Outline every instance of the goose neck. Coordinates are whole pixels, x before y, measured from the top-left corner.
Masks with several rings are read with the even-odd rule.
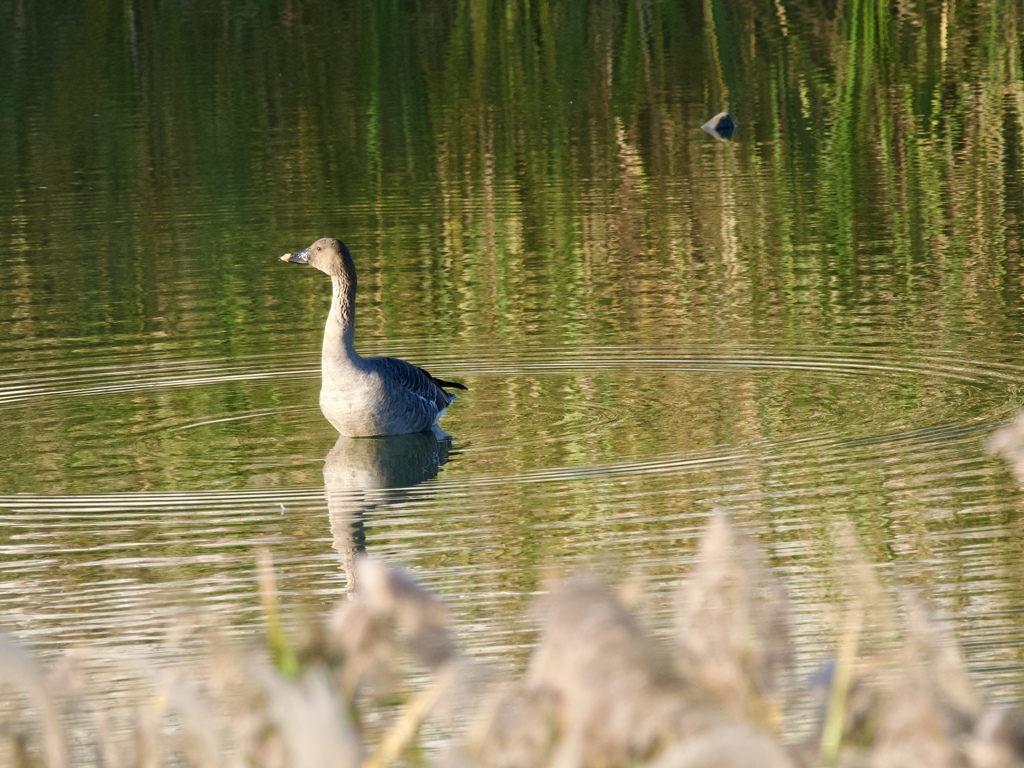
[[[332,275],[333,296],[324,337],[323,351],[325,360],[343,358],[353,360],[358,357],[354,347],[355,319],[355,291],[350,282],[339,276]]]

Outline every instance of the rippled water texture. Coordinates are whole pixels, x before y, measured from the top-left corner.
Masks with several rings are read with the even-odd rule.
[[[1023,402],[1021,241],[1024,115],[1019,14],[987,9],[963,16],[928,1],[898,17],[855,4],[836,11],[806,3],[759,10],[638,3],[541,5],[540,10],[379,11],[374,5],[261,8],[227,2],[211,13],[188,4],[66,10],[0,2],[0,119],[0,436],[0,625],[38,648],[145,646],[165,631],[169,608],[206,607],[239,634],[259,625],[253,553],[270,549],[289,611],[328,604],[347,593],[353,553],[364,550],[407,565],[449,600],[471,653],[516,665],[532,642],[524,615],[548,568],[595,567],[640,578],[657,624],[712,509],[723,508],[757,536],[792,591],[805,667],[831,653],[838,605],[834,524],[849,519],[888,585],[919,587],[954,620],[975,678],[995,699],[1021,700],[1021,490],[985,441]],[[360,275],[357,343],[364,354],[396,355],[468,385],[441,424],[448,434],[340,441],[317,409],[320,340],[330,294],[323,275],[275,260],[325,234],[348,242]],[[733,142],[718,141],[699,127],[724,107],[739,124]]]

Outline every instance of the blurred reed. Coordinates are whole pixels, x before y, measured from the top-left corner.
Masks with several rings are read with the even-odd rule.
[[[358,561],[358,589],[297,641],[282,629],[270,555],[259,555],[259,578],[267,629],[262,646],[246,647],[204,627],[203,651],[177,663],[137,669],[138,682],[122,695],[111,696],[109,682],[90,675],[78,652],[42,663],[8,637],[0,640],[0,764],[22,767],[51,766],[246,766],[304,768],[434,764],[451,768],[581,767],[650,764],[658,768],[850,766],[1024,766],[1024,713],[984,707],[968,678],[956,643],[915,594],[885,591],[847,528],[836,530],[845,614],[834,659],[804,684],[795,684],[787,591],[752,538],[716,513],[704,534],[698,561],[677,590],[673,640],[654,638],[628,600],[602,577],[588,572],[550,579],[536,609],[539,639],[521,679],[504,679],[469,659],[459,648],[444,604],[405,571],[371,558]],[[781,730],[787,707],[812,708],[811,726],[795,738]]]

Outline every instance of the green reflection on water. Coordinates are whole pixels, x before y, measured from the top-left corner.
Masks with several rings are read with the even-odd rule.
[[[871,313],[870,331],[891,341],[909,331],[949,344],[942,334],[990,327],[1018,305],[1022,93],[1019,12],[1012,2],[971,9],[930,2],[892,15],[886,3],[852,2],[843,16],[813,3],[739,9],[712,2],[701,7],[664,3],[496,5],[468,3],[431,11],[402,6],[309,4],[298,8],[228,3],[216,9],[95,3],[68,12],[45,4],[5,5],[2,43],[8,77],[0,101],[0,185],[10,269],[19,273],[3,294],[6,320],[17,303],[31,320],[9,324],[11,338],[168,334],[184,345],[211,350],[228,338],[257,347],[286,307],[315,316],[322,303],[305,285],[273,274],[267,256],[326,232],[343,235],[359,253],[372,332],[394,337],[454,330],[474,337],[663,335],[663,328],[799,342],[850,328],[855,307]],[[694,129],[719,107],[730,106],[741,127],[734,145],[710,145]]]

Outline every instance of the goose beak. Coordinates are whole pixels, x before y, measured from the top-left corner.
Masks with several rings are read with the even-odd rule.
[[[300,251],[283,254],[279,257],[280,261],[301,264],[308,264],[309,250],[309,247]]]

